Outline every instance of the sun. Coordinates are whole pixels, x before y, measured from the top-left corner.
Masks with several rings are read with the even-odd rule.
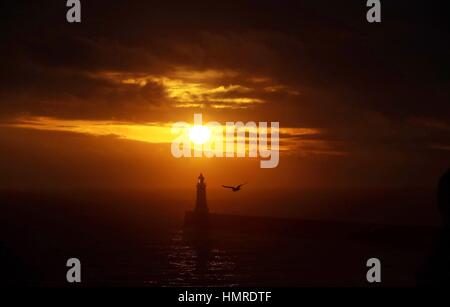
[[[189,139],[195,144],[199,144],[199,145],[203,144],[209,140],[211,136],[211,131],[208,127],[201,125],[196,125],[189,129]]]

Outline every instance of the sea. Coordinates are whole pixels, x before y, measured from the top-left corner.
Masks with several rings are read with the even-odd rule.
[[[320,233],[280,234],[268,230],[260,233],[243,231],[239,229],[214,229],[199,235],[191,236],[183,226],[184,213],[193,207],[195,194],[190,191],[118,191],[96,190],[32,191],[4,190],[0,192],[1,224],[0,248],[1,262],[6,270],[1,277],[1,284],[37,287],[68,287],[66,278],[68,258],[80,259],[82,276],[81,287],[212,287],[216,286],[229,287],[367,286],[368,259],[377,258],[381,261],[383,286],[414,286],[421,269],[426,263],[435,243],[435,231],[439,225],[439,217],[435,209],[433,191],[392,191],[378,194],[336,191],[287,191],[270,193],[271,197],[242,194],[231,201],[228,194],[209,194],[208,203],[210,210],[214,212],[246,216],[275,217],[316,221]],[[365,225],[366,233],[340,235],[330,226],[329,221],[340,221]]]

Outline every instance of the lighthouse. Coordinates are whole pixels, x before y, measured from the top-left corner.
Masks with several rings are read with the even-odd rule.
[[[195,209],[195,213],[198,215],[207,215],[208,213],[208,209],[206,199],[206,188],[205,179],[202,173],[198,176],[197,189],[196,202]]]
[[[204,231],[208,228],[209,212],[207,205],[206,196],[206,190],[205,177],[201,174],[200,174],[197,181],[196,190],[196,201],[194,210],[186,212],[185,216],[185,220],[184,224],[185,228],[189,228],[195,230]]]

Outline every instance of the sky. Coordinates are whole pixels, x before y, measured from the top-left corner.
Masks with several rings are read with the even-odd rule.
[[[0,91],[0,187],[18,189],[95,188],[132,189],[156,189],[193,186],[199,173],[203,172],[211,186],[248,182],[260,188],[347,188],[434,187],[440,175],[450,166],[450,49],[447,12],[444,1],[427,4],[408,1],[382,1],[382,23],[367,23],[365,0],[349,1],[344,5],[335,1],[82,1],[82,23],[67,24],[65,1],[9,1],[1,4]],[[198,112],[206,121],[280,122],[280,159],[276,168],[260,169],[260,158],[174,158],[171,153],[171,124],[181,121],[191,123]]]

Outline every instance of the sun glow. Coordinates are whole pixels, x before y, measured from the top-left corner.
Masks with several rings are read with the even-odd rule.
[[[204,124],[200,121],[189,124],[185,122],[174,131],[173,122],[156,122],[140,123],[105,120],[80,120],[30,116],[32,117],[20,117],[6,123],[0,120],[0,128],[4,127],[61,132],[77,133],[97,137],[105,137],[156,144],[171,144],[176,140],[183,144],[188,144],[192,143],[199,146],[204,151],[216,150],[217,144],[222,144],[224,152],[233,155],[237,152],[238,148],[233,145],[226,148],[230,144],[234,144],[240,140],[245,144],[256,137],[249,135],[251,128],[245,129],[245,135],[240,137],[237,133],[233,138],[227,139],[225,128]],[[320,155],[347,156],[348,152],[334,148],[333,144],[314,137],[320,136],[322,132],[314,128],[284,127],[278,129],[280,138],[279,150],[289,154],[299,154],[303,156],[307,154]],[[174,138],[174,133],[179,134],[179,138]],[[259,134],[259,127],[254,132]],[[248,150],[247,144],[244,150]]]
[[[189,139],[195,144],[199,144],[199,145],[203,144],[209,140],[211,136],[211,131],[208,127],[201,125],[196,125],[189,129]]]

